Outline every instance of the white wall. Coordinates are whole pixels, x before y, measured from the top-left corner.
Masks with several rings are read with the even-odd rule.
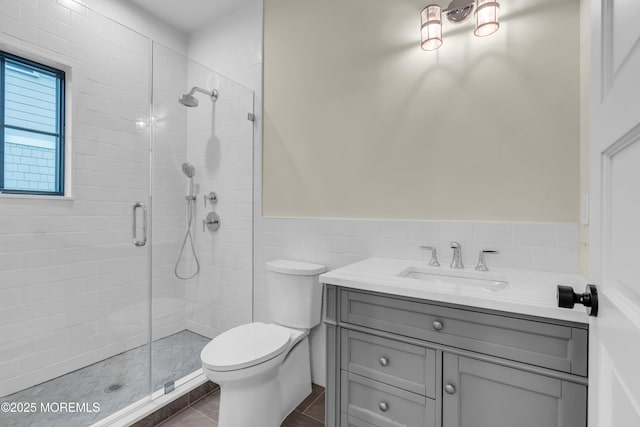
[[[182,52],[186,52],[187,46],[187,36],[182,32],[160,20],[135,4],[127,0],[59,0],[59,3],[73,7],[78,7],[73,3],[83,3],[92,10],[114,21],[114,23],[123,25],[175,51]]]
[[[106,1],[98,2],[115,14],[108,18],[72,1],[36,0],[23,1],[3,0],[0,10],[0,48],[20,54],[48,57],[69,68],[72,125],[68,132],[72,149],[73,199],[55,199],[0,196],[1,219],[0,224],[0,395],[5,395],[95,362],[147,342],[147,276],[148,248],[135,248],[131,243],[131,208],[135,201],[147,201],[149,184],[149,129],[137,129],[134,122],[149,115],[150,39],[114,22],[144,23],[145,29],[175,46],[184,46],[184,37],[124,2]]]
[[[189,36],[188,43],[188,56],[194,60],[237,82],[261,95],[262,79],[262,0],[250,0],[248,4],[243,6],[232,13],[213,22],[207,27]]]

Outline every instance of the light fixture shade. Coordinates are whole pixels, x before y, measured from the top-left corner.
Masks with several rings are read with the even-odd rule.
[[[438,5],[428,5],[421,11],[421,49],[428,51],[438,49],[442,44],[442,8]]]
[[[477,4],[475,13],[476,23],[474,34],[479,37],[487,36],[496,32],[499,28],[498,14],[500,6],[498,1],[492,0],[477,0]]]

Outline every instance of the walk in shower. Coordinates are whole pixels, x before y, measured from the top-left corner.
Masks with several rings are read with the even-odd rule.
[[[65,28],[66,34],[16,42],[21,35],[11,34],[12,28],[0,28],[0,50],[37,59],[48,58],[66,70],[68,87],[66,165],[69,184],[65,196],[0,195],[0,400],[16,410],[0,412],[1,426],[88,426],[133,405],[142,406],[200,368],[199,351],[212,338],[229,328],[252,321],[253,123],[248,119],[254,111],[252,91],[164,46],[75,2],[76,27]],[[41,0],[33,13],[46,15],[48,8],[64,7],[54,0]],[[55,410],[61,403],[85,404],[79,411]],[[212,211],[219,216],[217,232],[206,219]],[[77,41],[59,44],[57,37],[75,37]],[[191,164],[191,178],[185,177],[183,164]],[[16,404],[36,404],[32,412]],[[22,150],[34,150],[26,141]]]

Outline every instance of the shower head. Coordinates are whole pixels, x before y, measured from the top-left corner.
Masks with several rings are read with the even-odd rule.
[[[195,167],[190,163],[187,162],[182,164],[182,170],[185,175],[189,178],[193,178],[195,175]]]
[[[195,92],[199,92],[209,96],[211,101],[214,102],[218,99],[218,91],[215,89],[209,91],[196,86],[194,86],[188,94],[184,94],[177,100],[183,105],[189,107],[198,107],[198,99],[194,95]]]
[[[187,107],[197,107],[198,105],[198,100],[195,96],[187,94],[185,94],[181,96],[178,101],[183,105]]]

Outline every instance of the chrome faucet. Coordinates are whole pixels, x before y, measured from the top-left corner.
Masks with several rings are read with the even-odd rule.
[[[496,250],[486,250],[486,249],[480,251],[479,256],[478,263],[475,269],[479,271],[489,271],[489,269],[486,265],[485,260],[485,254],[499,254],[500,252]]]
[[[431,258],[429,262],[429,266],[438,267],[440,266],[437,255],[437,250],[435,247],[429,246],[420,246],[420,248],[426,250],[430,250],[431,252]]]
[[[462,259],[462,245],[458,242],[451,242],[450,246],[453,250],[453,256],[452,261],[450,267],[453,269],[464,269],[464,265]]]

